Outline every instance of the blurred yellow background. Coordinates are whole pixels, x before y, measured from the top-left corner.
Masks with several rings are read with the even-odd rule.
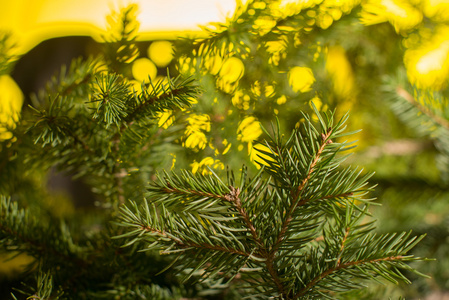
[[[187,1],[181,0],[137,0],[131,1],[93,0],[0,0],[0,29],[10,31],[17,39],[19,53],[25,53],[44,40],[57,37],[74,35],[79,36],[90,36],[97,40],[101,40],[101,36],[107,28],[105,17],[110,14],[111,10],[117,10],[130,2],[139,6],[138,17],[140,24],[140,40],[159,39],[168,39],[184,34],[190,35],[202,33],[198,25],[203,25],[211,22],[224,21],[227,15],[232,13],[236,5],[234,0],[191,0]]]

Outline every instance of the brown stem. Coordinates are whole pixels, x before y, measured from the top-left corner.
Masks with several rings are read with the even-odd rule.
[[[176,237],[169,235],[164,231],[153,228],[147,227],[142,226],[141,229],[149,232],[156,233],[160,236],[165,238],[169,238],[177,244],[179,248],[189,248],[193,247],[196,248],[212,250],[224,252],[240,255],[248,257],[251,255],[243,251],[231,248],[228,248],[216,245],[213,245],[205,243],[200,243],[200,244],[192,242],[182,240]],[[168,254],[163,251],[162,250],[161,254]]]
[[[340,247],[340,252],[337,262],[337,266],[339,266],[341,262],[341,256],[344,250],[346,241],[347,241],[347,238],[349,234],[350,229],[348,226],[345,230],[345,234]]]
[[[429,117],[438,124],[443,127],[449,130],[449,121],[435,114],[430,110],[416,101],[413,96],[404,89],[401,87],[397,87],[396,90],[397,94],[410,103],[418,109],[423,113]]]
[[[293,218],[293,214],[296,208],[308,202],[309,200],[300,198],[301,193],[308,182],[312,174],[317,163],[320,158],[325,146],[332,142],[329,138],[332,132],[332,128],[329,128],[326,134],[322,134],[322,143],[316,154],[314,159],[311,164],[309,171],[307,175],[302,181],[300,185],[295,189],[291,191],[293,201],[289,208],[287,212],[286,217],[282,225],[281,230],[276,241],[271,249],[267,254],[268,256],[266,262],[267,268],[277,287],[281,295],[287,296],[286,293],[285,288],[281,280],[275,267],[274,262],[276,255],[278,249],[281,243],[284,238],[289,226]]]
[[[403,256],[394,256],[392,257],[380,258],[374,259],[370,259],[350,262],[342,264],[339,264],[335,267],[327,270],[320,274],[313,279],[302,289],[294,295],[292,299],[297,299],[304,295],[315,285],[320,281],[326,277],[337,271],[354,266],[361,265],[369,263],[376,263],[388,261],[394,261],[399,260],[403,258]]]
[[[234,204],[239,213],[243,218],[246,225],[249,229],[253,238],[256,243],[258,247],[258,251],[260,256],[266,259],[265,262],[268,271],[274,282],[281,294],[285,294],[285,288],[274,265],[274,257],[270,257],[270,256],[257,231],[248,214],[242,205],[242,203],[239,197],[240,192],[239,188],[235,189],[232,185],[230,188],[231,190],[229,194],[225,196],[226,200]]]
[[[242,203],[239,196],[240,192],[239,188],[235,189],[235,188],[231,186],[230,188],[231,190],[229,194],[225,195],[225,199],[230,202],[234,204],[239,213],[243,218],[246,225],[249,229],[254,240],[260,249],[265,249],[265,247],[258,234],[248,214],[242,205]]]
[[[295,189],[291,191],[293,201],[288,210],[284,221],[282,225],[281,230],[275,243],[271,251],[270,250],[270,255],[274,257],[276,252],[285,236],[285,234],[288,229],[288,227],[292,220],[294,212],[296,208],[306,204],[310,199],[301,199],[300,195],[308,182],[323,151],[326,145],[332,142],[329,138],[332,133],[332,129],[329,128],[326,134],[322,134],[322,143],[315,156],[312,162],[308,173],[306,177],[302,181],[300,185]]]

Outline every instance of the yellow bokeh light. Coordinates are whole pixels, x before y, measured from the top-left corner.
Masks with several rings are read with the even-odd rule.
[[[188,130],[197,131],[199,130],[210,131],[211,127],[211,121],[209,115],[205,114],[191,114],[188,119],[189,125],[187,129]]]
[[[21,54],[26,53],[42,41],[56,37],[69,36],[90,36],[97,41],[102,41],[107,29],[105,18],[113,10],[125,6],[130,1],[112,0],[32,0],[16,0],[14,1],[2,1],[2,8],[0,12],[0,28],[10,31],[18,40],[17,52]],[[139,40],[170,39],[181,36],[198,37],[206,37],[204,33],[198,26],[211,22],[224,21],[226,14],[234,11],[236,5],[235,1],[223,0],[160,1],[155,0],[135,0],[131,2],[139,6],[137,20],[140,24]],[[201,13],[197,13],[200,7]]]
[[[219,72],[222,66],[223,62],[221,56],[217,55],[213,55],[211,56],[209,55],[204,58],[204,66],[210,74],[215,75]]]
[[[172,110],[166,110],[168,111],[160,112],[157,115],[159,119],[158,121],[158,125],[159,127],[163,127],[165,129],[172,125],[175,119],[175,117]]]
[[[204,175],[211,174],[211,173],[207,168],[207,167],[215,169],[223,170],[224,169],[224,165],[220,160],[212,158],[213,157],[207,157],[198,162],[194,161],[191,165],[193,174],[197,173],[199,171]]]
[[[247,110],[250,108],[250,96],[246,94],[242,91],[241,90],[237,90],[233,95],[233,96],[231,99],[233,106],[234,106],[240,109]]]
[[[407,50],[405,54],[404,59],[410,81],[414,84],[421,88],[430,88],[438,90],[446,87],[449,79],[449,26],[443,26],[438,28],[432,36],[426,41],[416,48]]]
[[[0,80],[0,141],[12,138],[12,133],[8,131],[8,128],[14,128],[16,123],[19,119],[20,114],[24,96],[22,92],[14,80],[8,75],[1,75]]]
[[[238,58],[234,57],[229,57],[231,58],[226,59],[221,68],[219,75],[223,81],[231,83],[235,82],[240,79],[243,75],[245,70],[243,62]]]
[[[334,92],[341,98],[346,98],[344,99],[352,98],[354,91],[355,84],[355,80],[352,68],[345,51],[341,46],[333,46],[328,49],[327,54],[326,66],[326,70],[332,79],[333,83]]]
[[[276,100],[276,101],[278,105],[281,105],[287,102],[287,97],[284,95],[283,95]]]
[[[371,25],[386,22],[390,22],[395,27],[396,31],[407,30],[412,29],[422,22],[423,16],[422,12],[413,6],[409,1],[403,0],[369,0],[363,5],[363,9],[361,15],[361,22],[366,25]]]
[[[323,107],[323,103],[319,97],[317,96],[316,96],[310,100],[309,103],[310,107],[313,108],[313,106],[320,112]]]
[[[259,121],[254,117],[253,116],[249,116],[242,120],[239,125],[237,130],[238,136],[237,135],[238,140],[239,140],[243,142],[251,142],[257,139],[262,133],[261,125]]]
[[[438,48],[434,49],[430,51],[419,59],[416,65],[416,70],[421,74],[426,75],[433,71],[440,70],[444,62],[447,58],[449,51],[449,40],[448,40],[441,43]]]
[[[132,66],[132,73],[134,78],[138,81],[143,82],[141,81],[149,82],[149,78],[151,78],[151,80],[155,80],[157,73],[157,69],[155,65],[152,61],[147,58],[140,58],[136,60],[135,60]]]
[[[240,79],[244,74],[245,68],[243,62],[239,58],[235,57],[231,57],[226,59],[223,64],[220,70],[219,75],[217,79],[217,86],[223,91],[228,93],[232,93],[237,86]]]
[[[203,131],[209,132],[211,128],[211,121],[209,115],[205,114],[191,114],[188,119],[189,124],[186,129],[185,134],[187,137],[183,144],[184,147],[193,149],[197,148],[198,149],[204,149],[207,144],[207,138]]]
[[[267,166],[270,164],[267,162],[274,162],[276,161],[264,153],[261,152],[271,153],[271,150],[266,145],[260,144],[252,145],[252,143],[251,142],[248,146],[249,153],[250,157],[250,160],[255,164],[258,169],[262,166]]]
[[[206,147],[207,143],[207,139],[204,133],[200,131],[192,131],[183,144],[184,147],[193,149],[197,148],[199,149],[203,149]]]
[[[171,43],[167,41],[156,41],[152,43],[148,49],[148,56],[155,65],[159,67],[165,67],[170,64],[173,58],[173,47]]]
[[[425,15],[429,18],[431,18],[436,21],[441,22],[448,21],[449,19],[449,1],[447,0],[425,0],[424,3],[424,8],[423,10]]]
[[[302,93],[310,91],[312,88],[313,83],[315,82],[315,78],[311,69],[306,67],[300,67],[296,66],[298,67],[293,67],[288,73],[288,81],[293,90],[293,91],[298,92],[303,92]]]

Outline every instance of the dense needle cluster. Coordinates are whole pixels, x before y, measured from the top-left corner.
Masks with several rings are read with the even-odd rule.
[[[344,132],[347,116],[335,123],[332,114],[322,116],[318,114],[320,123],[317,129],[307,116],[300,129],[295,130],[285,142],[278,131],[265,143],[270,151],[265,153],[265,166],[252,178],[248,178],[244,168],[238,181],[234,177],[234,173],[230,171],[225,181],[214,173],[210,175],[195,175],[187,171],[172,174],[164,173],[158,176],[158,181],[150,186],[142,203],[134,201],[129,205],[122,207],[120,224],[129,229],[119,238],[127,238],[126,246],[140,244],[142,250],[159,250],[161,254],[172,254],[176,256],[174,263],[186,280],[193,276],[199,276],[200,280],[210,282],[217,280],[236,284],[247,289],[249,295],[274,296],[280,299],[311,299],[317,297],[335,298],[338,293],[362,287],[362,279],[373,279],[380,276],[390,281],[407,280],[400,270],[412,270],[405,262],[417,259],[407,253],[423,238],[413,236],[409,233],[374,234],[374,221],[370,219],[367,210],[369,201],[363,197],[371,190],[367,182],[371,175],[352,168],[340,168],[345,157],[340,154],[352,148],[352,143],[342,140],[349,134]]]

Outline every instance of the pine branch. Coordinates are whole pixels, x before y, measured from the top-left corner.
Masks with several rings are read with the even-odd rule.
[[[0,244],[6,250],[11,250],[26,253],[33,256],[38,259],[46,258],[58,259],[66,262],[70,261],[73,265],[84,266],[88,263],[77,255],[83,250],[66,244],[71,242],[71,238],[62,231],[57,229],[58,226],[47,227],[39,225],[36,219],[30,217],[28,211],[23,209],[19,209],[17,202],[13,202],[5,197],[1,196],[0,216],[1,220],[0,225]]]
[[[383,262],[394,261],[399,261],[403,259],[403,256],[392,256],[394,257],[380,258],[376,259],[364,260],[353,262],[349,262],[345,264],[338,264],[335,268],[329,269],[324,272],[318,276],[314,278],[307,284],[305,288],[304,288],[293,296],[292,299],[298,299],[301,297],[306,295],[309,291],[311,289],[320,281],[334,273],[343,269],[366,264],[374,264]]]
[[[449,121],[439,116],[434,113],[428,108],[424,106],[417,102],[411,94],[406,90],[400,86],[399,85],[396,89],[397,94],[403,99],[404,99],[415,107],[421,112],[426,115],[436,123],[448,130],[449,130]]]
[[[437,166],[441,170],[443,180],[447,182],[449,172],[448,168],[449,154],[447,150],[449,142],[449,113],[447,104],[448,100],[444,93],[430,90],[419,89],[398,80],[404,80],[405,74],[398,79],[391,79],[392,83],[386,84],[385,88],[393,111],[408,127],[412,128],[414,133],[431,138],[439,152]],[[413,89],[413,95],[409,91]]]
[[[308,182],[324,149],[324,147],[332,142],[329,138],[332,132],[332,128],[327,129],[327,134],[322,134],[322,142],[311,164],[308,172],[306,176],[301,183],[296,189],[291,191],[292,197],[292,203],[288,210],[284,221],[282,225],[281,230],[278,236],[275,244],[272,250],[270,255],[274,260],[274,256],[278,248],[284,237],[289,225],[293,218],[292,216],[295,210],[299,207],[306,204],[311,199],[301,199],[300,195]]]
[[[195,175],[184,170],[180,175],[166,173],[150,186],[142,205],[132,202],[132,209],[122,205],[119,224],[130,229],[116,238],[126,238],[125,247],[141,242],[149,244],[145,250],[160,249],[163,254],[179,253],[181,269],[192,268],[187,277],[191,277],[196,271],[203,269],[203,280],[211,281],[216,274],[237,274],[241,269],[249,270],[249,279],[256,280],[266,295],[277,296],[287,299],[297,299],[306,295],[323,295],[331,291],[339,292],[361,287],[358,282],[350,283],[351,278],[372,279],[380,275],[391,281],[396,279],[407,280],[396,268],[409,268],[402,262],[419,259],[405,254],[423,237],[410,238],[410,234],[375,236],[369,235],[374,229],[371,223],[361,222],[367,215],[367,201],[362,198],[371,188],[366,187],[370,174],[361,176],[361,171],[338,168],[344,157],[339,157],[338,153],[352,148],[351,142],[338,142],[340,138],[348,134],[344,132],[346,116],[334,124],[331,115],[319,116],[321,132],[313,127],[307,115],[303,131],[294,131],[285,144],[280,138],[272,137],[266,144],[271,152],[264,151],[264,166],[253,179],[247,179],[243,169],[241,184],[235,184],[232,174],[228,176],[228,184],[224,183],[214,172],[210,175]],[[267,172],[271,177],[265,183],[260,177]]]
[[[149,232],[149,233],[159,235],[160,237],[169,239],[176,243],[180,249],[189,250],[193,248],[211,250],[228,253],[235,254],[243,256],[250,256],[249,254],[243,251],[237,249],[233,249],[211,244],[203,243],[195,243],[191,241],[185,241],[178,238],[172,235],[167,234],[165,231],[162,231],[155,228],[143,227],[142,230]],[[161,254],[168,254],[173,253],[170,251],[162,251]]]
[[[143,88],[141,95],[134,95],[133,100],[132,108],[124,120],[124,122],[128,124],[145,116],[149,116],[154,117],[156,113],[164,111],[190,107],[192,105],[190,97],[196,97],[199,92],[198,87],[193,82],[193,78],[188,78],[183,80],[179,77],[172,79],[167,76],[167,84],[161,81],[154,85],[150,80],[151,90],[149,92],[147,88]]]

